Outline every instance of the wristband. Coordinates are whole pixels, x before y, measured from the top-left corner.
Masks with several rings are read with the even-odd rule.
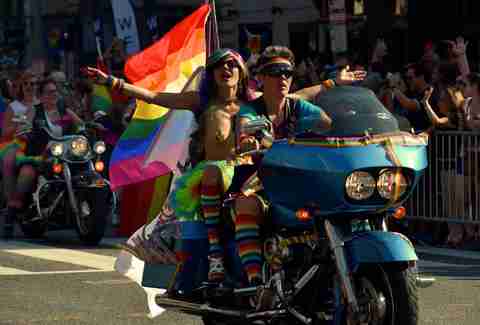
[[[335,87],[335,82],[331,79],[330,79],[323,81],[322,84],[327,90],[332,88]]]
[[[105,85],[109,87],[110,88],[112,88],[114,79],[111,75],[108,75],[107,79],[106,80]]]

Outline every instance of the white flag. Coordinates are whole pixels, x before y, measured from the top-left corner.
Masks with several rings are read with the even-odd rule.
[[[116,31],[117,37],[122,39],[125,44],[127,54],[134,54],[140,50],[140,45],[137,28],[135,16],[132,6],[129,0],[111,0]]]

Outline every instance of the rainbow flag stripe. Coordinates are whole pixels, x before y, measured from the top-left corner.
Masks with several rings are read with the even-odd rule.
[[[125,67],[125,76],[136,85],[153,91],[180,92],[183,88],[194,71],[205,64],[206,55],[205,28],[206,21],[211,7],[207,4],[202,6],[191,15],[178,24],[156,43],[128,60]],[[146,155],[157,134],[165,126],[169,109],[139,101],[131,122],[114,149],[110,165],[110,177],[113,188],[145,181],[166,174],[172,171],[162,161],[158,160],[145,164]]]
[[[93,87],[92,106],[92,111],[94,112],[101,111],[108,112],[110,109],[112,105],[112,99],[109,91],[108,91],[107,87],[103,85],[99,85],[95,84]]]

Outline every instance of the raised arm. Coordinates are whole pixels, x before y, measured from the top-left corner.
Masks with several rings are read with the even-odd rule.
[[[328,79],[317,85],[302,89],[288,96],[297,99],[301,99],[313,102],[318,95],[326,90],[330,89],[336,85],[350,85],[356,82],[364,80],[367,74],[367,72],[363,70],[350,71],[348,66],[338,73],[335,80]]]
[[[463,37],[457,37],[456,41],[447,41],[450,45],[452,49],[452,51],[455,56],[456,62],[462,78],[464,80],[470,73],[470,69],[466,52],[468,44],[469,43],[465,41]]]
[[[121,92],[122,94],[142,100],[146,102],[174,109],[194,110],[200,106],[200,93],[195,91],[179,93],[156,92],[124,82],[125,81],[106,74],[99,70],[88,66],[87,71],[90,77],[93,78],[95,83],[107,85],[106,86]]]
[[[451,126],[452,124],[449,119],[448,117],[438,117],[438,116],[435,112],[431,106],[429,102],[431,95],[433,91],[432,87],[425,92],[425,97],[421,100],[424,105],[425,110],[428,116],[434,127],[442,127]]]

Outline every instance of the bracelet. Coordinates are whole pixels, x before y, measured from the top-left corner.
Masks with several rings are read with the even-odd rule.
[[[123,79],[119,78],[118,81],[118,91],[122,91],[124,87],[125,83],[125,81]]]
[[[112,90],[116,90],[118,86],[118,78],[115,78],[114,76],[111,88]]]
[[[106,85],[110,88],[112,88],[113,83],[114,79],[111,75],[108,75],[107,79],[106,80],[105,85]]]
[[[327,90],[332,88],[335,87],[335,82],[331,79],[330,79],[323,81],[322,84]]]

